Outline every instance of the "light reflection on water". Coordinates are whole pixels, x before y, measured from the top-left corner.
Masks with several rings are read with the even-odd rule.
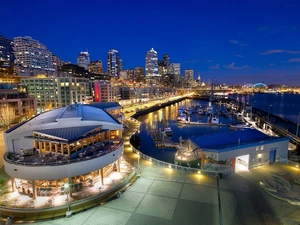
[[[227,132],[231,129],[229,127],[221,126],[220,127],[216,126],[183,125],[178,124],[176,120],[177,116],[178,106],[183,105],[187,107],[191,107],[198,104],[204,106],[208,104],[208,101],[196,100],[186,100],[179,103],[177,103],[159,110],[148,114],[144,116],[139,119],[141,123],[140,136],[140,151],[147,155],[160,160],[167,162],[174,163],[174,159],[176,150],[172,148],[156,148],[150,134],[152,130],[153,131],[158,131],[160,128],[171,127],[173,134],[171,138],[172,141],[179,144],[179,137],[181,136],[183,140],[185,140],[192,136],[196,136],[214,133],[219,132]],[[199,116],[196,112],[191,115],[190,121],[199,121],[206,122],[208,117],[204,116]],[[232,118],[226,118],[220,117],[220,121],[224,124],[229,124]]]
[[[270,109],[270,114],[273,114],[286,119],[295,123],[297,123],[298,118],[300,111],[300,95],[298,94],[287,94],[289,93],[281,94],[271,94],[255,93],[257,94],[237,95],[231,95],[230,97],[234,99],[239,99],[239,101],[251,104],[255,107],[265,111],[266,112],[268,112],[270,104],[271,105]]]

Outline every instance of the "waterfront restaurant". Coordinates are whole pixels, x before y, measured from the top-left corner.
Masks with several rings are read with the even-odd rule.
[[[35,199],[39,196],[53,196],[64,192],[64,188],[66,183],[70,186],[70,194],[81,191],[85,186],[92,185],[96,182],[100,182],[104,185],[104,178],[109,175],[112,171],[120,171],[120,158],[123,154],[124,148],[122,136],[123,125],[103,109],[94,107],[87,105],[73,104],[66,107],[57,109],[43,113],[8,130],[4,134],[6,152],[4,156],[4,164],[6,173],[11,177],[12,186],[12,190],[29,196]]]
[[[201,163],[202,167],[207,164],[227,164],[232,165],[233,171],[237,172],[241,170],[247,170],[256,166],[272,163],[278,160],[280,157],[287,158],[288,154],[288,147],[290,138],[269,136],[255,129],[247,128],[248,129],[239,130],[226,133],[218,133],[193,137],[190,138],[191,148],[197,159],[201,159]]]

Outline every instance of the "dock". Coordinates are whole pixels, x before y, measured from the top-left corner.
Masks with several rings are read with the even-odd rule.
[[[178,123],[190,125],[195,125],[210,126],[230,126],[229,124],[217,123],[207,123],[199,122],[183,121],[179,121]]]

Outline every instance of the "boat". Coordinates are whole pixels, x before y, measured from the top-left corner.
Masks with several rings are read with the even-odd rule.
[[[250,127],[248,123],[230,123],[230,128],[235,128],[239,129],[250,128]]]
[[[199,115],[203,115],[204,114],[204,110],[201,108],[199,108],[197,112]]]
[[[206,111],[205,109],[207,115],[212,115],[214,112],[213,106],[211,105],[210,105],[206,107]]]
[[[237,120],[242,121],[244,121],[244,117],[242,113],[236,113],[235,115],[237,119]]]
[[[211,123],[215,124],[219,124],[219,117],[217,115],[213,115],[211,121]]]
[[[164,131],[167,136],[172,136],[173,132],[171,128],[170,127],[166,127]]]
[[[186,108],[186,107],[182,105],[178,107],[178,113],[179,115],[184,113]]]
[[[179,115],[176,120],[179,122],[180,122],[186,121],[187,118],[185,114],[183,114],[183,113]]]
[[[189,115],[191,115],[193,113],[193,109],[190,107],[186,109],[186,113]]]
[[[222,111],[223,118],[224,117],[228,117],[229,115],[228,111],[226,110]]]

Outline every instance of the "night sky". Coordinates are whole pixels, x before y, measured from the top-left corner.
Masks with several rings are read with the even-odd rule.
[[[80,51],[89,51],[92,60],[102,60],[106,68],[107,52],[111,49],[117,49],[123,61],[123,69],[129,69],[138,66],[145,67],[145,56],[147,51],[153,47],[158,53],[160,60],[165,53],[170,55],[171,62],[182,63],[182,75],[185,69],[190,68],[195,70],[195,77],[201,76],[202,81],[207,82],[213,78],[220,83],[235,84],[242,84],[263,82],[267,84],[273,84],[300,85],[300,0],[202,0],[166,1],[161,0],[145,1],[118,0],[78,1],[57,0],[47,1],[18,0],[10,1],[1,2],[1,35],[10,38],[17,36],[30,36],[46,45],[50,51],[65,61],[76,63],[76,59]]]

